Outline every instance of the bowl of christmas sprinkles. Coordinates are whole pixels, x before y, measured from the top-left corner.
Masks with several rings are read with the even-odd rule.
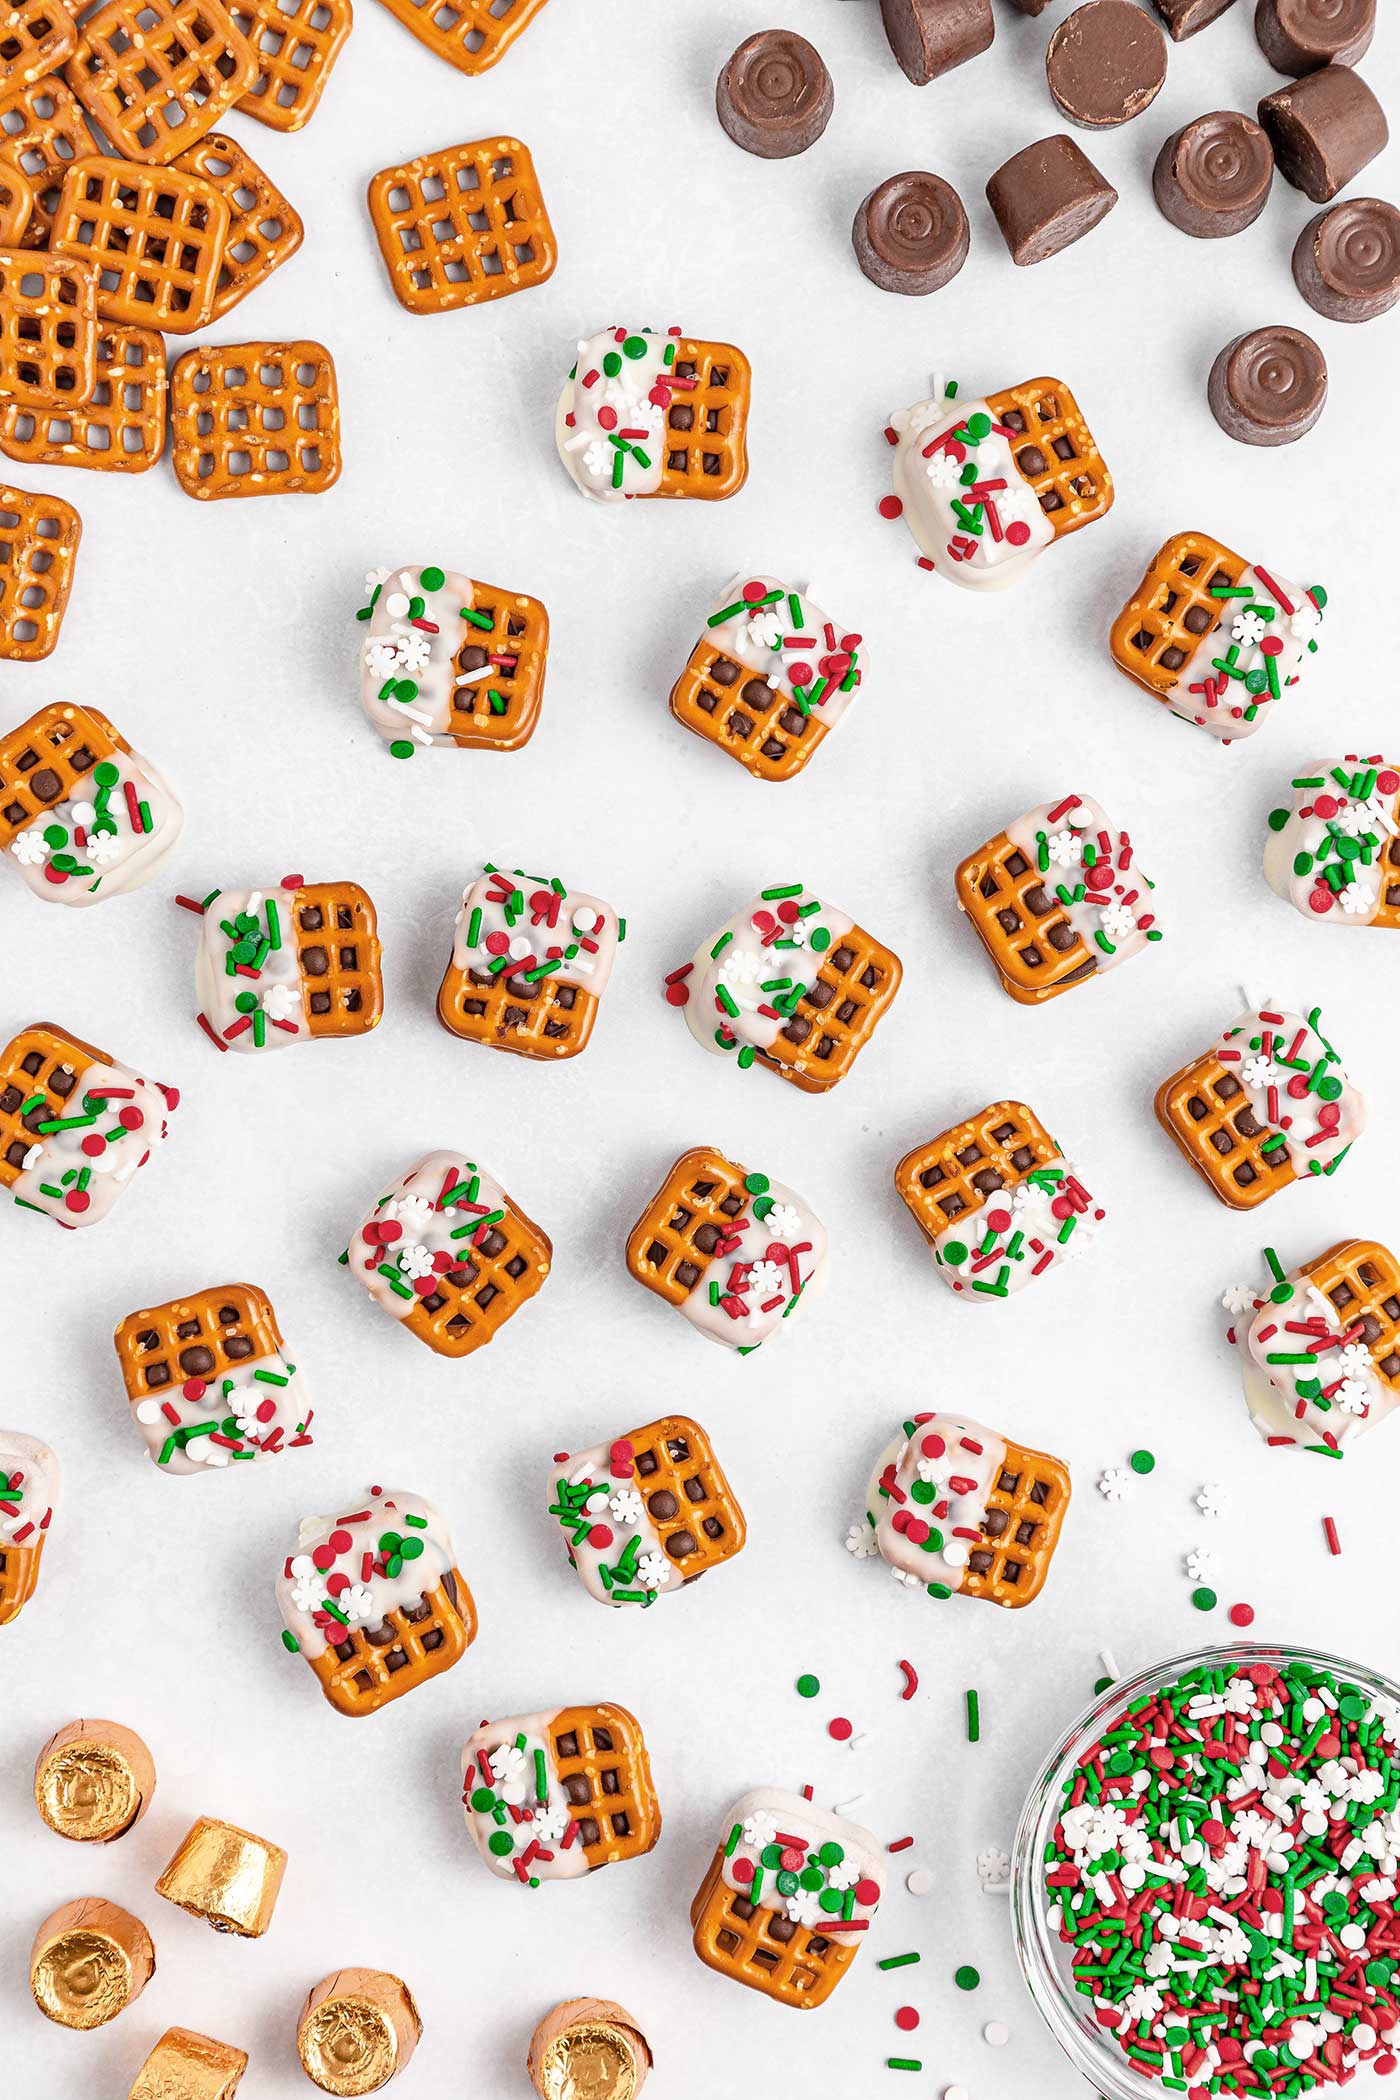
[[[1132,2100],[1153,2083],[1193,2099],[1303,2095],[1344,2085],[1365,2068],[1394,2074],[1400,2040],[1400,1686],[1356,1664],[1302,1649],[1241,1645],[1180,1656],[1113,1686],[1081,1717],[1046,1764],[1021,1817],[1012,1879],[1017,1952],[1034,2000],[1062,2048],[1104,2100]]]

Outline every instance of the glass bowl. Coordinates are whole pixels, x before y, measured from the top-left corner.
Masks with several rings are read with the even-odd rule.
[[[1104,2100],[1145,2100],[1162,2086],[1133,2069],[1116,2043],[1094,2020],[1091,1999],[1075,1990],[1070,1969],[1070,1951],[1047,1921],[1043,1874],[1045,1847],[1051,1839],[1071,1769],[1127,1703],[1196,1668],[1297,1662],[1353,1681],[1362,1690],[1400,1703],[1400,1686],[1379,1672],[1318,1650],[1284,1644],[1240,1643],[1199,1649],[1168,1658],[1115,1684],[1094,1699],[1065,1732],[1043,1764],[1026,1800],[1014,1842],[1011,1891],[1013,1929],[1018,1959],[1032,1999],[1065,2055]]]

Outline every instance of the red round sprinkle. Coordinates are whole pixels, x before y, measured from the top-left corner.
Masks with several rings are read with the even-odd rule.
[[[1231,1607],[1228,1615],[1231,1623],[1239,1627],[1246,1627],[1252,1624],[1255,1616],[1254,1609],[1248,1603],[1237,1603]]]
[[[1396,2069],[1397,2060],[1395,2056],[1389,2053],[1373,2058],[1373,2068],[1377,2074],[1385,2076],[1391,2075]]]
[[[598,1550],[604,1550],[612,1544],[613,1536],[612,1528],[605,1524],[596,1524],[590,1528],[587,1538],[587,1544]]]
[[[1320,1127],[1325,1130],[1334,1130],[1339,1126],[1341,1118],[1341,1108],[1337,1102],[1323,1104],[1318,1110],[1317,1117]]]
[[[91,1200],[89,1193],[76,1189],[68,1191],[64,1199],[65,1205],[69,1210],[80,1214],[86,1211],[90,1206]]]
[[[445,1250],[440,1250],[432,1255],[433,1272],[440,1274],[445,1272],[453,1265],[453,1256]]]
[[[902,2031],[909,2032],[917,2028],[920,2022],[920,2016],[916,2009],[910,2006],[901,2006],[894,2015],[896,2026]]]
[[[804,685],[812,679],[812,667],[807,662],[797,661],[790,666],[789,676],[794,686]]]
[[[44,871],[45,879],[56,886],[62,885],[68,881],[69,875],[67,871],[56,867],[51,863],[47,863]]]
[[[1379,792],[1386,795],[1390,795],[1400,791],[1400,773],[1390,769],[1385,769],[1377,775],[1376,787]]]
[[[315,1547],[312,1554],[313,1565],[319,1570],[324,1571],[332,1567],[336,1556],[334,1549],[326,1542],[322,1542]]]
[[[182,1387],[182,1397],[193,1402],[200,1400],[204,1395],[207,1389],[205,1380],[195,1377],[186,1381]]]
[[[1028,524],[1023,521],[1016,520],[1007,527],[1005,536],[1008,543],[1013,546],[1018,547],[1025,545],[1028,541],[1030,536],[1030,529]]]
[[[381,1243],[386,1245],[391,1244],[401,1238],[403,1233],[402,1224],[396,1220],[380,1220],[374,1227],[374,1237]],[[367,1227],[365,1237],[370,1238],[370,1228]]]
[[[1223,1844],[1227,1836],[1226,1826],[1217,1817],[1205,1819],[1201,1826],[1201,1834],[1207,1843],[1213,1846]]]
[[[1004,1232],[1009,1229],[1011,1222],[1011,1212],[1002,1206],[987,1210],[986,1223],[989,1229],[996,1232]]]
[[[269,1398],[261,1402],[256,1410],[256,1418],[259,1422],[265,1424],[275,1416],[277,1404],[275,1400]]]
[[[782,1851],[780,1859],[780,1867],[784,1870],[790,1872],[799,1872],[805,1864],[805,1854],[802,1849],[795,1847],[787,1847]]]
[[[922,1455],[931,1459],[936,1459],[944,1455],[946,1451],[946,1443],[942,1436],[934,1432],[930,1432],[921,1440],[920,1449]]]
[[[685,981],[678,981],[665,987],[666,1002],[676,1007],[685,1006],[688,1002],[690,994]]]
[[[1112,885],[1113,871],[1111,863],[1106,860],[1099,860],[1086,874],[1086,885],[1093,890],[1107,889]]]
[[[429,1274],[416,1277],[411,1280],[411,1286],[415,1293],[421,1297],[425,1298],[433,1293],[436,1287],[434,1274]]]
[[[736,1882],[746,1883],[752,1880],[754,1871],[753,1862],[741,1855],[732,1860],[732,1873]]]
[[[1274,635],[1265,635],[1259,645],[1262,653],[1270,657],[1275,657],[1281,655],[1283,650],[1283,643],[1282,638]]]
[[[846,1717],[835,1717],[828,1724],[828,1734],[831,1739],[840,1742],[848,1741],[853,1733],[853,1724]]]
[[[767,594],[766,586],[761,579],[752,579],[745,583],[741,594],[744,602],[751,604],[761,601]]]
[[[506,932],[498,930],[487,934],[484,944],[488,952],[498,956],[508,954],[511,940]]]
[[[597,418],[600,428],[606,431],[612,431],[617,425],[617,414],[615,409],[608,405],[604,405],[599,408]]]
[[[663,381],[658,381],[649,391],[648,399],[651,404],[664,409],[669,407],[672,397],[672,389]]]
[[[1307,1094],[1309,1086],[1309,1079],[1307,1074],[1295,1074],[1287,1083],[1287,1092],[1293,1099],[1301,1099]]]
[[[104,1153],[106,1149],[107,1141],[100,1133],[90,1132],[83,1137],[81,1144],[81,1150],[87,1157],[97,1157]]]
[[[286,890],[294,891],[304,886],[304,876],[300,873],[295,873],[282,877],[281,887]]]
[[[800,915],[800,908],[797,900],[790,898],[779,904],[778,911],[778,917],[786,924],[790,925],[796,922]],[[805,668],[799,665],[797,669]]]
[[[158,1083],[169,1110],[173,1111],[178,1107],[181,1099],[180,1090],[174,1086]]]
[[[877,507],[880,515],[886,519],[895,519],[902,515],[903,507],[901,499],[894,495],[887,495],[881,499]]]
[[[1315,812],[1320,818],[1329,819],[1336,815],[1340,806],[1337,798],[1330,794],[1322,793],[1316,796],[1314,803]]]
[[[352,1533],[344,1528],[337,1528],[330,1533],[328,1541],[329,1546],[335,1556],[352,1550],[354,1542]]]
[[[855,1885],[854,1893],[857,1903],[868,1906],[878,1903],[881,1893],[880,1886],[874,1879],[864,1878]]]
[[[143,1111],[135,1105],[126,1105],[119,1111],[118,1120],[124,1129],[131,1131],[141,1128],[145,1120]]]
[[[921,1545],[926,1541],[929,1535],[929,1525],[919,1518],[910,1517],[905,1528],[907,1537],[912,1544]]]
[[[1334,900],[1332,891],[1325,885],[1318,885],[1309,895],[1309,904],[1312,911],[1320,915],[1332,909]]]
[[[344,1571],[337,1571],[328,1577],[326,1587],[329,1594],[337,1597],[350,1587],[350,1578]]]

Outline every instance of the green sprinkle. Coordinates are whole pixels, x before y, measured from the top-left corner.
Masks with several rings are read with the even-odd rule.
[[[877,1964],[878,1968],[884,1971],[895,1969],[910,1965],[917,1964],[921,1961],[921,1955],[917,1952],[910,1952],[898,1956],[888,1957],[880,1960]]]
[[[978,1691],[969,1688],[965,1695],[967,1740],[973,1743],[980,1741],[980,1703]]]
[[[969,1964],[959,1966],[954,1975],[954,1981],[958,1989],[968,1993],[974,1990],[980,1985],[980,1974],[976,1967]]]
[[[1153,1453],[1145,1448],[1132,1453],[1130,1460],[1131,1469],[1137,1474],[1143,1476],[1150,1475],[1155,1469],[1156,1461]]]
[[[815,1675],[807,1673],[800,1676],[796,1682],[796,1688],[800,1696],[807,1700],[814,1697],[820,1692],[820,1681]]]
[[[1202,1612],[1209,1612],[1216,1608],[1218,1601],[1217,1592],[1206,1586],[1200,1586],[1193,1591],[1191,1600],[1194,1608]]]

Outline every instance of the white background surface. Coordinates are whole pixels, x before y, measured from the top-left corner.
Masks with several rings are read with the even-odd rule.
[[[1032,272],[1013,271],[981,197],[1004,156],[1055,126],[1040,59],[1062,3],[1034,23],[1001,4],[994,51],[922,92],[897,72],[867,0],[778,8],[819,43],[836,79],[836,117],[808,156],[771,166],[738,152],[713,120],[713,76],[766,11],[747,0],[557,0],[493,74],[463,81],[366,0],[321,110],[300,138],[235,127],[305,213],[304,251],[217,333],[323,338],[340,367],[347,468],[328,498],[192,505],[163,466],[137,482],[55,473],[87,524],[75,594],[57,656],[0,673],[6,723],[51,699],[93,700],[171,775],[190,816],[178,859],[152,889],[85,914],[44,907],[0,874],[0,1032],[48,1015],[184,1089],[170,1142],[102,1230],[64,1238],[23,1212],[3,1217],[4,1418],[59,1447],[68,1483],[36,1602],[6,1634],[0,2021],[10,2082],[47,2100],[120,2100],[156,2035],[179,2022],[249,2048],[248,2100],[303,2095],[292,2035],[305,1989],[341,1963],[383,1965],[411,1979],[428,2031],[405,2088],[425,2100],[514,2100],[534,2020],[566,1994],[617,1995],[651,2032],[661,2094],[884,2090],[886,2054],[922,2056],[911,2091],[1068,2100],[1083,2089],[1045,2036],[1013,1970],[1005,1906],[978,1893],[974,1852],[1007,1842],[1037,1758],[1113,1654],[1124,1671],[1227,1628],[1224,1606],[1248,1598],[1263,1635],[1324,1643],[1394,1671],[1392,1428],[1341,1469],[1264,1451],[1247,1421],[1217,1299],[1271,1237],[1291,1262],[1352,1233],[1397,1241],[1394,958],[1382,934],[1305,925],[1262,882],[1264,819],[1292,774],[1324,752],[1395,747],[1393,478],[1385,438],[1399,322],[1348,330],[1308,317],[1287,271],[1309,204],[1284,184],[1247,236],[1194,244],[1157,217],[1146,184],[1159,142],[1179,122],[1279,85],[1252,43],[1249,3],[1172,54],[1167,89],[1144,119],[1088,145],[1123,200],[1092,238]],[[886,413],[921,396],[936,365],[978,390],[1048,371],[1072,384],[1118,481],[1118,506],[1002,599],[976,599],[916,570],[905,528],[880,521]],[[711,1975],[690,1953],[686,1911],[732,1800],[755,1783],[810,1781],[936,1872],[932,1901],[893,1887],[866,1955],[826,2011],[805,2021]],[[917,1601],[842,1549],[872,1455],[908,1409],[959,1406],[1071,1460],[1079,1492],[1049,1591],[1028,1616]],[[281,1646],[271,1581],[304,1512],[354,1504],[371,1478],[439,1500],[482,1615],[480,1639],[456,1671],[353,1728]],[[761,885],[804,879],[903,956],[905,989],[851,1078],[825,1100],[703,1054],[659,995],[660,976]],[[542,725],[524,753],[389,759],[357,710],[355,609],[370,565],[433,561],[542,596],[555,630]],[[1321,657],[1255,741],[1224,751],[1147,701],[1108,661],[1107,625],[1167,532],[1194,525],[1332,593]],[[755,368],[749,487],[730,504],[586,506],[553,456],[552,403],[577,335],[618,318],[738,341]],[[1255,1220],[1217,1205],[1152,1120],[1152,1089],[1236,1014],[1240,985],[1323,1014],[1373,1104],[1371,1129],[1335,1181],[1282,1194]],[[477,1719],[595,1697],[631,1705],[648,1731],[666,1830],[645,1862],[527,1896],[486,1875],[460,1824],[458,1746]],[[169,899],[291,871],[367,885],[386,941],[387,1017],[374,1038],[261,1060],[215,1056],[192,1022],[195,923]],[[1013,1005],[951,903],[952,866],[1014,813],[1066,790],[1095,793],[1136,836],[1168,938],[1147,956],[1039,1012]],[[233,1476],[163,1480],[141,1456],[108,1336],[127,1310],[234,1277],[268,1287],[317,1404],[316,1448]],[[335,1261],[367,1200],[423,1150],[468,1146],[554,1237],[555,1269],[542,1294],[482,1356],[439,1362],[378,1311]],[[975,1311],[942,1288],[889,1177],[905,1149],[1006,1093],[1032,1102],[1113,1214],[1093,1256],[1009,1303]],[[773,1348],[733,1361],[626,1277],[623,1237],[673,1157],[702,1141],[794,1184],[826,1217],[832,1278]],[[605,1614],[576,1585],[544,1507],[550,1457],[672,1408],[708,1426],[750,1516],[744,1558],[648,1615]],[[591,1048],[555,1069],[484,1053],[439,1031],[432,1010],[459,890],[482,856],[561,875],[616,902],[630,928]],[[868,638],[863,702],[796,784],[765,786],[678,727],[665,704],[711,595],[737,567],[786,572]],[[389,297],[361,199],[371,173],[423,149],[503,130],[531,144],[559,234],[561,266],[545,289],[455,317],[411,319]],[[50,1907],[92,1891],[133,1906],[155,1932],[161,1969],[137,2008],[92,2037],[46,2026],[26,1999],[27,1943]],[[44,1831],[27,1799],[29,1761],[50,1730],[78,1713],[112,1714],[146,1734],[161,1770],[156,1806],[134,1837],[89,1855]],[[1230,444],[1204,405],[1210,358],[1239,329],[1278,318],[1312,327],[1334,366],[1331,405],[1308,441],[1275,454]],[[900,301],[866,284],[848,251],[851,213],[876,180],[912,165],[952,178],[973,218],[972,259],[943,295]],[[293,1855],[273,1930],[257,1944],[218,1940],[152,1895],[152,1881],[198,1812],[265,1832]],[[1180,1556],[1207,1542],[1223,1554],[1220,1613],[1194,1614]],[[1093,1481],[1143,1444],[1160,1465],[1113,1509]],[[1389,22],[1364,70],[1395,105],[1400,72]],[[1232,1516],[1207,1526],[1190,1499],[1205,1478],[1228,1484]],[[962,1694],[981,1689],[985,1741],[964,1742]],[[856,1753],[825,1738],[835,1712],[869,1732]],[[912,2047],[891,2018],[909,2000],[925,2015]],[[881,1975],[875,1957],[911,1948],[923,1966]],[[918,1699],[899,1702],[899,1656],[921,1671]],[[979,2036],[994,2015],[1014,2029],[1000,2057]],[[970,1959],[986,1980],[970,1999],[950,1979]],[[1397,190],[1395,150],[1362,183]]]

